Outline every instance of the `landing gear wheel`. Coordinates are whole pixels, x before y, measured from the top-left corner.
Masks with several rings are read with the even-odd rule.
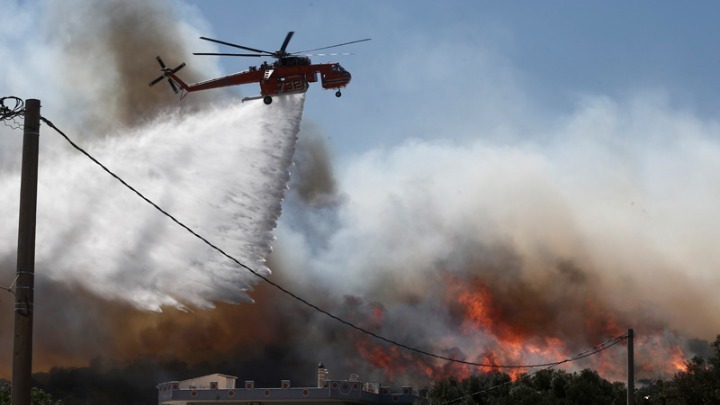
[[[263,99],[263,101],[266,105],[270,105],[272,102],[272,97],[269,96],[265,96]]]
[[[335,94],[338,98],[342,96],[342,95],[341,91],[337,91]]]

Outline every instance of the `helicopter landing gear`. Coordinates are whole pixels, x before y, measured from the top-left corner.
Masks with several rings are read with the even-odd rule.
[[[272,102],[272,97],[269,96],[265,96],[263,99],[263,101],[266,105],[270,105]]]
[[[335,94],[336,98],[337,96],[338,98],[342,96],[342,95],[341,91],[337,91]]]

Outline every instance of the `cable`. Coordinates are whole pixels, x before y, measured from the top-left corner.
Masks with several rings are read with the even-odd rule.
[[[8,287],[4,287],[0,286],[0,290],[4,290],[13,294],[15,294],[14,290],[13,289],[20,275],[19,273]]]
[[[15,120],[24,114],[24,104],[23,100],[17,97],[13,96],[8,96],[0,98],[0,121],[3,121],[5,125],[13,129],[19,129],[23,126]],[[11,107],[5,105],[6,99],[11,101],[15,104]]]
[[[44,116],[40,119],[57,132],[74,148],[84,155],[127,188],[164,215],[185,230],[225,257],[290,297],[318,312],[323,314],[351,328],[384,342],[426,356],[438,359],[477,367],[496,368],[534,368],[554,366],[575,360],[571,358],[558,362],[526,365],[506,365],[472,362],[431,353],[396,341],[377,334],[343,319],[319,307],[260,274],[223,250],[187,226],[134,188],[91,155],[71,140],[68,136]]]

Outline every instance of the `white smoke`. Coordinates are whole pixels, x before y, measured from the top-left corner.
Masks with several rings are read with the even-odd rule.
[[[474,333],[465,343],[446,309],[433,304],[443,289],[437,271],[457,271],[487,281],[496,299],[503,302],[504,320],[524,328],[535,328],[536,336],[559,337],[581,350],[603,339],[587,322],[605,316],[630,323],[617,325],[620,329],[635,326],[646,338],[664,328],[687,338],[711,339],[720,329],[717,317],[720,253],[715,246],[720,237],[720,187],[720,144],[718,123],[675,108],[664,95],[647,93],[622,102],[605,97],[589,97],[547,131],[514,143],[499,143],[493,133],[480,133],[469,141],[409,140],[395,148],[373,150],[349,160],[337,175],[340,197],[331,215],[306,207],[320,223],[311,226],[326,230],[323,240],[295,223],[281,222],[275,252],[280,263],[285,261],[303,269],[294,282],[319,279],[340,302],[345,294],[384,306],[383,334],[408,338],[408,328],[434,331],[438,336],[421,340],[426,345],[441,343],[434,351],[455,347],[472,357],[485,346]],[[595,302],[600,313],[583,313],[585,302]],[[663,337],[662,342],[670,347],[678,342]],[[658,361],[652,353],[641,361]],[[544,323],[529,326],[539,318]],[[663,370],[662,364],[650,369]]]

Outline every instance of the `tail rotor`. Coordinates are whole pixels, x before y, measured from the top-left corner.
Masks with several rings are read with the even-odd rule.
[[[162,59],[158,56],[156,58],[162,70],[163,74],[149,83],[149,86],[153,86],[161,81],[166,77],[170,86],[176,95],[178,93],[178,89],[175,83],[171,77],[168,77],[170,73],[174,74],[186,66],[185,62],[173,69],[167,68]]]

